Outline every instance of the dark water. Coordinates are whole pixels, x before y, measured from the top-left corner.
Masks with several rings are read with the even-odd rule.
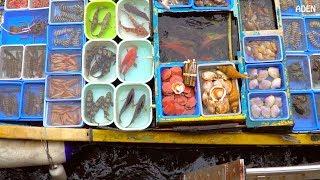
[[[225,147],[192,146],[152,145],[141,145],[93,144],[89,145],[77,144],[73,144],[81,150],[73,155],[73,159],[64,165],[68,175],[69,179],[153,179],[178,179],[181,174],[209,166],[224,163],[241,158],[243,158],[247,167],[260,167],[283,166],[297,165],[316,162],[320,161],[320,147]],[[39,167],[8,169],[4,169],[0,170],[0,179],[49,179],[48,166]]]
[[[159,22],[158,27],[160,51],[160,62],[181,61],[185,61],[186,59],[209,60],[228,60],[228,21],[229,13],[220,13],[214,12],[196,13],[185,12],[181,13],[163,13],[159,15]]]

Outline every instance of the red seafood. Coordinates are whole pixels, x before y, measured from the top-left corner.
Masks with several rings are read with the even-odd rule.
[[[193,48],[187,47],[182,42],[176,41],[171,42],[165,41],[160,44],[161,48],[168,49],[169,49],[174,52],[186,58],[186,59],[190,58],[189,59],[195,58],[195,56],[196,56]]]
[[[171,115],[169,116],[178,115],[191,115],[195,113],[196,100],[195,96],[195,92],[193,88],[186,86],[182,94],[175,94],[173,90],[172,89],[172,85],[175,83],[179,82],[183,83],[182,72],[182,68],[180,67],[171,67],[173,68],[168,68],[164,69],[161,73],[162,87],[162,93],[163,97],[162,102],[163,111],[165,115]]]
[[[135,63],[135,62],[137,58],[137,47],[135,46],[133,47],[131,47],[128,51],[121,63],[120,69],[120,73],[124,75],[125,75],[132,66],[136,66]]]

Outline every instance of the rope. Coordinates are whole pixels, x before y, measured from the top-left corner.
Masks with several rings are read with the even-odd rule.
[[[53,159],[50,154],[49,149],[49,143],[46,139],[47,135],[46,128],[42,128],[44,129],[44,136],[45,137],[41,136],[41,141],[43,144],[44,149],[46,153],[49,164],[50,169],[54,169],[55,167],[55,163],[54,165]]]

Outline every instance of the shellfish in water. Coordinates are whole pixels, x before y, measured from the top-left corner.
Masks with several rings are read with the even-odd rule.
[[[185,88],[185,85],[181,82],[177,82],[172,84],[172,89],[175,94],[182,94],[180,93],[184,92]]]

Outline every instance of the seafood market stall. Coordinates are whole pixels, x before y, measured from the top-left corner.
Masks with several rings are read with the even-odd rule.
[[[252,0],[123,0],[116,1],[106,0],[21,0],[1,0],[0,65],[0,138],[65,141],[131,142],[146,143],[201,144],[236,145],[316,145],[320,143],[318,133],[320,129],[320,12],[304,13],[296,12],[295,7],[313,5],[320,9],[320,5],[317,1],[275,0],[256,1]]]

